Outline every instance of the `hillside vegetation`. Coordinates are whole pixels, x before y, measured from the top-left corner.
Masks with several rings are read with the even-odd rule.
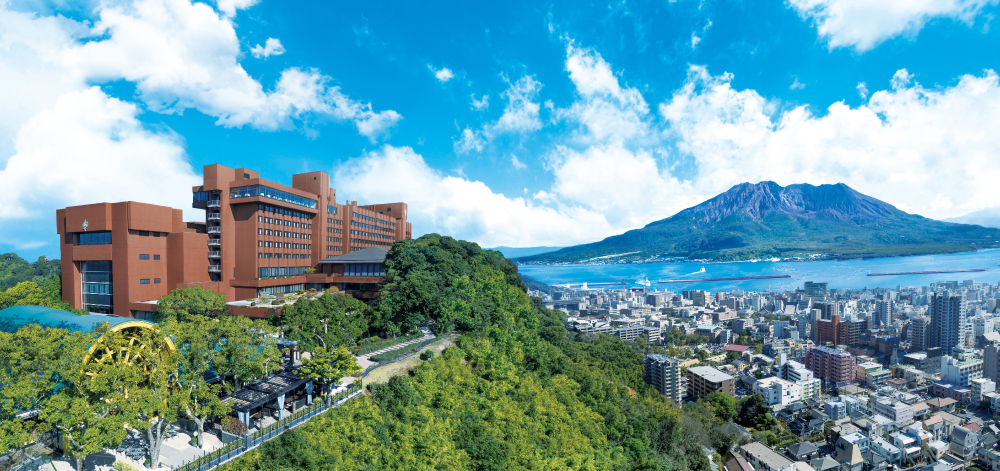
[[[364,396],[288,432],[223,468],[227,470],[318,469],[665,469],[711,470],[707,452],[728,450],[737,438],[724,430],[724,420],[733,416],[731,399],[727,411],[719,413],[708,401],[678,410],[643,381],[642,354],[614,337],[569,334],[559,313],[542,308],[539,299],[528,299],[512,265],[493,251],[482,250],[474,244],[429,234],[416,240],[395,243],[386,264],[387,278],[377,322],[388,324],[417,322],[418,315],[440,330],[458,329],[463,332],[454,346],[412,370],[410,375],[395,377],[385,384],[370,385],[370,396]]]
[[[1000,245],[1000,230],[973,225],[947,223],[904,212],[884,202],[859,193],[845,185],[793,185],[782,187],[771,181],[757,184],[741,184],[701,204],[684,210],[673,216],[598,242],[566,248],[559,251],[516,259],[521,263],[569,263],[585,261],[598,257],[635,252],[623,258],[627,260],[642,260],[657,257],[681,257],[727,261],[832,254],[839,258],[866,258],[959,252]],[[608,262],[621,261],[622,257],[611,257]]]
[[[0,254],[0,291],[6,290],[22,282],[33,282],[39,286],[44,285],[48,279],[60,276],[60,263],[58,259],[53,260],[43,256],[33,263],[27,261],[14,253]]]

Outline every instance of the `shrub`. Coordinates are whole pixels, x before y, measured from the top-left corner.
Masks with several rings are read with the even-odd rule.
[[[136,468],[126,463],[119,461],[115,461],[112,466],[115,470],[120,471],[140,471]]]
[[[230,416],[225,416],[221,421],[221,426],[224,431],[233,435],[239,436],[243,436],[247,435],[248,431],[247,425],[237,418]]]
[[[421,360],[429,360],[433,358],[435,354],[435,350],[429,350],[422,352],[420,356]]]

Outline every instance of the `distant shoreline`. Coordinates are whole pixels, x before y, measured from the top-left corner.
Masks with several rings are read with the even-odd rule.
[[[836,261],[861,260],[867,260],[942,255],[976,253],[985,251],[1000,250],[1000,246],[987,248],[959,251],[946,251],[915,254],[910,254],[879,256],[841,256],[841,254],[832,254],[832,256],[803,258],[799,257],[757,260],[734,260],[722,261],[711,259],[694,259],[678,257],[671,259],[593,263],[582,263],[578,262],[568,263],[524,263],[514,260],[510,260],[519,266],[606,266],[617,265],[665,263],[690,263],[713,264],[744,263],[782,263]]]

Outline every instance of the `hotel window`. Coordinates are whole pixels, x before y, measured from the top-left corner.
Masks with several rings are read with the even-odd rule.
[[[263,222],[263,216],[258,216],[258,222]]]
[[[264,235],[263,234],[264,229],[260,228],[258,230],[258,234],[260,235]]]
[[[160,255],[158,254],[154,254],[153,258],[155,259],[153,260],[160,260]]]
[[[150,284],[150,279],[140,279],[140,284]]]
[[[76,245],[104,245],[111,244],[111,231],[101,231],[99,232],[94,232],[82,233],[78,235],[77,241]]]
[[[258,241],[258,247],[263,247],[263,241]]]
[[[159,278],[155,278],[154,280],[154,284],[159,284],[161,281],[161,279]]]
[[[258,252],[260,253],[258,253],[258,258],[263,258],[263,253]]]
[[[149,254],[140,254],[139,257],[140,260],[149,260],[150,258]]]

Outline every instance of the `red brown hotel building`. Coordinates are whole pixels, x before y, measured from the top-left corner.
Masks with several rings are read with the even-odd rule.
[[[135,202],[101,203],[57,209],[57,223],[61,241],[63,300],[78,309],[129,317],[149,317],[156,308],[156,301],[176,288],[198,286],[225,294],[227,301],[255,298],[263,294],[285,293],[311,288],[323,289],[335,286],[348,292],[369,289],[381,280],[381,260],[394,241],[411,238],[411,225],[407,221],[407,204],[397,203],[360,206],[354,201],[336,204],[336,191],[329,186],[329,175],[322,171],[293,175],[292,188],[261,179],[256,171],[243,168],[235,169],[216,164],[204,167],[204,184],[193,188],[193,208],[206,210],[205,222],[182,222],[182,210]]]

